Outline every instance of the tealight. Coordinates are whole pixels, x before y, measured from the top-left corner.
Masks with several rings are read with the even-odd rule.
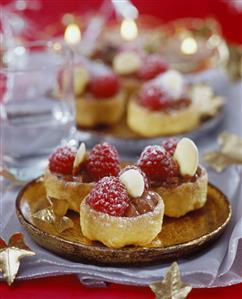
[[[131,41],[138,37],[138,30],[136,22],[132,19],[124,19],[121,24],[120,31],[120,33],[123,39],[127,41]]]
[[[67,26],[64,34],[64,38],[66,43],[72,45],[78,44],[80,42],[81,38],[81,32],[79,26],[76,24],[72,23]]]
[[[196,53],[198,49],[198,46],[196,40],[192,37],[188,37],[184,38],[184,39],[181,44],[181,52],[185,54],[190,55]]]

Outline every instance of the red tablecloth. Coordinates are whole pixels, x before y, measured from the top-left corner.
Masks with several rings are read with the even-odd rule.
[[[13,287],[9,288],[6,283],[0,283],[0,299],[71,299],[79,299],[83,298],[94,299],[155,299],[154,295],[148,287],[143,287],[123,286],[114,284],[110,284],[107,288],[97,289],[96,288],[92,289],[82,286],[76,276],[69,275],[71,276],[64,276],[31,280],[27,281],[16,282]],[[187,299],[242,299],[242,284],[232,286],[223,288],[201,289],[193,289]]]

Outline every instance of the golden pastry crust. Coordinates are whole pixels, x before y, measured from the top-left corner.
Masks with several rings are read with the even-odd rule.
[[[163,199],[165,207],[164,215],[172,217],[180,217],[191,211],[198,209],[204,206],[207,199],[207,192],[208,178],[206,170],[200,166],[202,170],[201,174],[195,182],[186,182],[182,184],[172,188],[166,187],[160,186],[162,187],[153,188],[153,190],[159,194]]]
[[[176,134],[192,130],[198,126],[200,121],[200,114],[196,106],[192,104],[185,108],[174,112],[169,113],[165,113],[161,111],[151,111],[146,108],[139,105],[135,99],[132,99],[129,103],[128,107],[127,116],[127,122],[130,129],[144,137],[153,137],[161,135],[165,135]]]
[[[142,85],[141,81],[134,77],[124,77],[120,80],[122,80],[122,84],[124,91],[125,91],[127,100],[129,100],[131,96],[138,92],[139,89]]]
[[[145,246],[149,244],[158,234],[161,230],[162,226],[164,211],[164,204],[162,198],[158,195],[158,202],[153,211],[138,216],[130,217],[118,217],[109,215],[95,210],[89,206],[84,199],[81,204],[80,211],[80,220],[82,232],[84,236],[91,240],[98,240],[108,247],[119,248],[129,245]]]
[[[44,183],[46,191],[47,197],[57,199],[55,200],[63,201],[67,202],[68,206],[67,208],[75,211],[78,212],[80,211],[80,205],[82,201],[85,197],[91,191],[95,184],[96,183],[86,183],[70,181],[66,181],[63,179],[52,173],[51,173],[49,169],[47,169],[44,175]]]
[[[124,113],[125,109],[125,93],[122,91],[115,96],[109,99],[102,99],[98,100],[94,98],[82,97],[76,99],[76,119],[77,125],[84,127],[91,128],[100,125],[111,125],[116,123],[120,121]]]

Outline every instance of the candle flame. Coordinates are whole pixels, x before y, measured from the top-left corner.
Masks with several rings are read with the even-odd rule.
[[[198,46],[196,40],[192,37],[188,37],[184,38],[184,39],[181,44],[181,49],[182,53],[189,55],[196,53],[198,49]]]
[[[80,42],[81,38],[81,33],[80,29],[77,24],[72,23],[67,26],[64,34],[64,38],[67,44],[74,45]]]
[[[137,37],[138,33],[138,30],[136,22],[132,19],[124,19],[121,24],[120,31],[120,33],[123,39],[127,41],[129,41],[133,40]]]

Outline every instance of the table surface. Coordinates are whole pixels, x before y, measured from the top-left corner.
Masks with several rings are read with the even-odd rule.
[[[111,284],[106,288],[87,288],[81,285],[77,277],[73,275],[63,276],[37,279],[26,281],[18,281],[14,283],[14,286],[8,287],[6,283],[0,283],[0,299],[53,299],[57,298],[66,299],[84,298],[95,299],[137,299],[155,299],[154,295],[148,287],[139,287]],[[222,299],[242,299],[242,284],[240,284],[222,288],[193,289],[187,298],[190,299],[213,299],[217,298]]]

